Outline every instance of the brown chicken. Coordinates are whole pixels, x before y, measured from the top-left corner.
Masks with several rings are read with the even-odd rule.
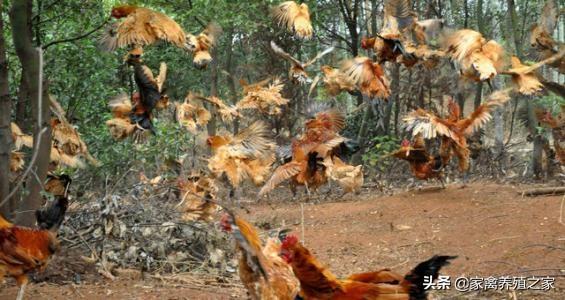
[[[24,134],[21,130],[16,124],[12,122],[11,125],[11,132],[12,138],[13,148],[10,154],[10,172],[12,173],[16,173],[22,170],[25,164],[24,153],[19,151],[24,146],[31,148],[33,147],[33,137],[29,135]],[[17,175],[13,174],[11,175]]]
[[[442,171],[443,166],[441,157],[437,156],[433,157],[426,151],[424,141],[421,135],[417,135],[414,139],[412,146],[407,139],[404,139],[401,144],[401,148],[390,155],[392,156],[409,162],[413,176],[420,180],[427,180],[435,178],[439,180],[444,188],[444,183]]]
[[[446,166],[450,160],[453,154],[458,158],[459,170],[464,173],[464,179],[466,182],[470,153],[467,143],[467,138],[483,126],[492,119],[491,112],[492,110],[505,104],[510,98],[509,94],[512,89],[506,89],[492,93],[487,101],[477,108],[471,115],[466,118],[462,118],[460,109],[457,103],[451,97],[448,104],[449,116],[446,118],[441,118],[420,108],[410,113],[404,119],[408,131],[412,131],[413,136],[421,135],[424,139],[432,139],[441,136],[440,155],[442,160],[441,165]]]
[[[277,168],[269,180],[258,193],[260,197],[268,193],[281,183],[289,179],[291,180],[291,188],[294,195],[296,195],[296,186],[299,185],[305,186],[308,195],[311,189],[316,189],[320,186],[326,183],[328,179],[324,159],[331,155],[333,149],[334,149],[346,140],[337,133],[345,127],[345,116],[338,110],[334,109],[317,113],[313,119],[306,121],[304,134],[299,138],[292,142],[292,160]]]
[[[216,200],[218,189],[213,179],[201,173],[194,173],[184,177],[180,177],[177,181],[177,186],[180,192],[181,201],[177,206],[183,214],[182,219],[186,221],[192,221],[199,220],[208,222],[212,221],[212,216],[218,206],[212,201]]]
[[[301,84],[305,84],[310,81],[309,77],[305,69],[327,54],[328,54],[334,50],[334,47],[327,48],[323,51],[318,53],[314,58],[309,61],[305,63],[302,62],[292,56],[279,47],[273,40],[270,44],[274,53],[284,59],[290,62],[291,66],[289,70],[289,78],[295,83]]]
[[[40,210],[36,213],[37,221],[41,229],[35,229],[17,226],[12,224],[0,216],[0,279],[7,275],[15,278],[20,289],[17,296],[17,300],[23,299],[26,286],[28,282],[28,273],[35,271],[43,271],[46,267],[51,257],[59,248],[59,243],[56,237],[56,233],[63,220],[68,203],[65,197],[56,198],[55,202],[45,209]]]
[[[236,241],[236,248],[239,253],[239,275],[242,282],[248,292],[251,299],[256,300],[294,300],[299,290],[299,284],[290,267],[283,261],[279,255],[280,251],[280,244],[274,239],[269,239],[264,248],[263,247],[256,228],[243,219],[228,211],[223,216],[221,220],[220,225],[223,231],[231,233]]]
[[[190,34],[187,36],[187,40],[186,45],[189,51],[193,52],[193,65],[198,69],[202,69],[206,68],[208,64],[212,61],[212,57],[210,52],[213,47],[217,44],[217,41],[222,31],[221,27],[217,24],[212,22],[197,36]]]
[[[374,50],[378,61],[381,64],[388,61],[394,63],[399,62],[403,64],[407,67],[411,67],[420,61],[424,61],[428,67],[434,66],[440,58],[444,56],[443,52],[429,49],[426,43],[427,33],[431,33],[439,31],[443,26],[443,20],[437,19],[433,19],[418,21],[415,13],[411,10],[412,6],[409,0],[387,0],[384,4],[384,14],[383,27],[380,33],[375,37],[369,38],[363,37],[361,41],[361,48],[369,50]]]
[[[255,110],[267,115],[279,115],[282,113],[281,106],[288,104],[289,100],[283,97],[281,93],[284,86],[277,78],[272,83],[265,87],[256,84],[247,86],[243,84],[244,96],[236,105],[238,109],[242,111],[247,110]]]
[[[159,41],[163,41],[171,43],[176,46],[183,49],[188,49],[186,43],[186,35],[183,30],[174,20],[163,14],[150,9],[131,5],[124,5],[114,7],[111,12],[111,16],[116,19],[123,19],[119,22],[115,23],[111,25],[100,40],[102,47],[108,51],[113,51],[118,48],[129,47],[139,48],[144,46],[153,44]]]
[[[193,134],[196,134],[199,128],[207,125],[211,118],[211,113],[205,108],[200,100],[191,91],[185,98],[184,103],[176,103],[176,118],[180,125],[186,129]]]
[[[479,32],[468,29],[463,29],[452,33],[446,38],[444,47],[451,60],[455,62],[462,77],[468,79],[475,81],[486,81],[491,79],[501,72],[504,65],[505,51],[503,47],[494,40],[487,41]]]
[[[69,175],[63,174],[59,175],[51,174],[47,174],[47,178],[44,185],[44,191],[54,196],[61,196],[67,198],[68,196],[69,190],[72,180]]]
[[[281,248],[281,256],[287,263],[291,265],[295,275],[300,280],[301,296],[305,299],[362,300],[427,299],[427,291],[424,287],[425,278],[431,277],[433,280],[437,279],[439,271],[442,267],[448,265],[455,256],[435,256],[430,259],[419,264],[410,272],[404,276],[397,275],[387,270],[353,275],[346,279],[339,279],[325,267],[299,242],[297,236],[289,235],[284,238]]]
[[[257,121],[234,136],[224,135],[208,136],[207,143],[214,155],[208,159],[208,169],[217,177],[226,176],[232,188],[233,193],[245,179],[249,179],[256,185],[262,184],[266,179],[270,171],[271,166],[275,160],[274,150],[275,146],[269,137],[270,133],[265,123]]]
[[[362,165],[355,166],[347,164],[341,160],[337,155],[327,156],[324,161],[327,177],[333,181],[337,182],[339,186],[344,190],[344,194],[351,193],[359,193],[362,186],[364,182],[364,176],[362,168]]]
[[[565,165],[565,105],[562,105],[560,114],[556,117],[553,116],[550,111],[535,111],[539,122],[546,126],[550,128],[553,136],[553,142],[555,150],[556,155],[561,165]]]
[[[553,40],[553,33],[558,24],[559,16],[559,8],[554,0],[547,0],[540,14],[540,19],[538,23],[532,25],[530,32],[530,45],[538,55],[539,59],[542,60],[552,56],[565,48],[564,43]],[[565,59],[560,59],[547,64],[550,66],[555,68],[560,73],[565,74]]]
[[[201,100],[205,101],[213,105],[216,109],[218,115],[219,115],[223,122],[228,123],[234,122],[232,120],[242,117],[236,105],[230,105],[226,104],[223,100],[217,97],[213,96],[209,97],[205,97],[197,94],[193,94],[194,99]]]
[[[347,81],[355,83],[356,86],[363,94],[373,98],[387,99],[390,95],[390,85],[383,68],[379,63],[374,63],[369,57],[356,57],[356,58],[344,61],[340,69],[341,73],[348,78]]]
[[[353,92],[356,88],[356,83],[351,81],[351,78],[348,77],[339,70],[326,65],[325,65],[320,68],[323,73],[323,80],[327,94],[332,97],[339,95],[343,91],[349,92]]]
[[[273,8],[272,13],[274,19],[278,26],[284,27],[291,32],[295,34],[295,36],[301,39],[310,39],[313,34],[313,30],[310,18],[309,9],[307,3],[298,4],[293,1],[286,1]]]

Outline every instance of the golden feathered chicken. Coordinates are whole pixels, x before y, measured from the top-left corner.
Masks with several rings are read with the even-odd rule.
[[[553,116],[550,111],[536,111],[537,118],[539,122],[546,126],[550,128],[553,136],[553,142],[555,150],[556,155],[561,165],[565,165],[565,105],[562,105],[560,114],[556,117]]]
[[[439,180],[444,188],[443,172],[442,171],[443,168],[441,156],[432,156],[426,151],[424,140],[420,134],[414,137],[413,145],[407,139],[402,140],[400,149],[390,154],[392,157],[408,161],[412,172],[415,177],[420,180],[427,180],[435,178]]]
[[[511,68],[500,73],[506,75],[510,75],[516,88],[521,94],[528,95],[532,95],[542,90],[548,83],[535,71],[545,65],[551,64],[556,61],[562,60],[565,55],[565,47],[555,54],[539,62],[532,65],[524,65],[517,57],[513,56],[511,59]]]
[[[210,112],[205,108],[200,100],[193,92],[189,92],[185,99],[184,103],[176,103],[176,117],[179,124],[185,128],[193,134],[196,134],[198,129],[206,126],[211,118]]]
[[[133,112],[132,107],[133,109],[132,102],[126,94],[120,94],[110,100],[108,106],[112,112],[113,118],[106,121],[106,124],[109,129],[111,136],[116,140],[120,140],[124,139],[129,136],[132,136],[135,130],[144,130],[131,121],[130,116]],[[137,92],[133,97],[139,98],[139,94]]]
[[[425,65],[431,67],[435,65],[440,58],[444,56],[443,52],[429,49],[426,36],[428,32],[438,32],[443,26],[443,20],[437,19],[431,19],[419,21],[416,15],[411,9],[412,6],[409,0],[387,0],[384,4],[384,14],[383,27],[380,33],[371,38],[362,38],[361,47],[368,50],[374,50],[377,57],[378,62],[382,64],[387,61],[395,63],[399,62],[403,64],[407,67],[410,67],[421,61],[426,62]]]
[[[223,100],[217,97],[213,96],[209,97],[205,97],[195,93],[194,92],[193,96],[195,100],[202,100],[207,102],[214,106],[218,115],[219,115],[223,122],[227,123],[231,123],[235,119],[242,117],[236,105],[230,105],[226,104]]]
[[[353,166],[348,164],[344,162],[337,156],[330,156],[325,159],[324,164],[326,167],[327,176],[332,180],[338,183],[339,186],[344,190],[344,194],[349,193],[359,193],[362,186],[364,182],[364,177],[362,167],[362,165]]]
[[[236,105],[239,110],[256,110],[267,115],[279,115],[282,111],[280,107],[286,105],[289,101],[289,99],[284,98],[281,93],[284,86],[277,78],[272,83],[265,87],[254,85],[253,87],[247,86],[243,86],[244,90],[244,96]]]
[[[236,249],[239,254],[239,275],[242,282],[248,292],[249,297],[254,300],[294,300],[300,289],[298,280],[294,275],[292,269],[279,256],[281,246],[279,242],[273,238],[268,239],[267,244],[263,248],[257,229],[252,225],[240,217],[229,211],[223,215],[220,224],[222,230],[232,234],[236,242]]]
[[[354,91],[356,88],[356,83],[352,81],[350,77],[348,77],[339,70],[330,66],[325,65],[321,67],[323,74],[323,80],[326,92],[330,96],[334,97],[338,95],[343,91],[350,92]]]
[[[180,177],[177,181],[177,187],[179,188],[181,201],[177,206],[179,210],[183,213],[182,219],[186,221],[192,221],[199,220],[208,222],[212,221],[213,213],[217,210],[217,205],[212,201],[216,200],[218,189],[213,179],[201,173],[193,173],[185,177]]]
[[[462,77],[476,81],[485,81],[493,78],[502,71],[504,65],[505,51],[503,47],[494,40],[487,41],[479,32],[468,29],[463,29],[452,33],[445,39],[445,46],[446,52],[456,64]]]
[[[212,22],[207,25],[207,26],[199,35],[195,36],[191,34],[188,35],[186,44],[189,51],[193,52],[193,64],[196,68],[201,69],[206,68],[207,65],[212,61],[212,57],[210,51],[217,43],[218,38],[222,31],[221,27],[217,24]]]
[[[208,162],[208,167],[215,176],[220,177],[225,174],[233,189],[237,189],[244,179],[249,179],[256,185],[260,185],[265,181],[270,171],[271,166],[275,160],[275,156],[274,151],[275,145],[269,138],[270,133],[265,123],[257,121],[239,133],[235,136],[223,135],[225,136],[212,136],[208,137],[207,142],[213,153]]]
[[[51,95],[49,98],[51,106],[56,117],[51,119],[52,141],[52,145],[50,157],[53,166],[64,165],[75,168],[83,168],[84,164],[81,158],[85,158],[89,163],[95,166],[99,166],[99,163],[90,153],[85,143],[81,138],[79,132],[65,119],[65,112],[60,105]]]
[[[509,94],[512,89],[498,90],[489,96],[487,101],[477,108],[471,115],[466,118],[462,118],[460,107],[451,97],[448,104],[449,116],[446,118],[441,118],[420,108],[410,113],[403,119],[406,124],[406,130],[412,131],[412,135],[416,137],[421,134],[422,138],[429,139],[441,138],[440,153],[443,167],[447,165],[453,154],[458,158],[459,170],[464,173],[464,179],[466,182],[470,153],[466,139],[492,119],[491,112],[492,110],[505,104],[510,98]]]
[[[11,132],[12,138],[13,148],[10,155],[10,170],[13,174],[23,169],[25,162],[24,157],[25,157],[24,153],[19,151],[24,146],[29,148],[33,148],[33,137],[29,135],[24,134],[21,130],[16,124],[12,122],[11,125]]]
[[[332,156],[332,151],[346,140],[337,133],[345,127],[345,116],[338,110],[332,109],[317,113],[313,119],[308,120],[305,124],[305,131],[302,136],[292,142],[292,160],[278,167],[273,173],[270,179],[262,188],[259,193],[260,197],[268,193],[281,183],[290,179],[292,184],[290,186],[294,196],[296,194],[296,185],[304,185],[309,196],[311,188],[314,190],[328,181],[328,178],[324,161],[327,157]]]
[[[122,20],[110,26],[100,41],[103,48],[109,51],[113,51],[118,48],[129,47],[137,48],[153,44],[159,41],[163,41],[168,42],[182,49],[187,49],[186,40],[186,35],[181,27],[173,20],[164,14],[147,8],[139,7],[132,5],[115,6],[110,13],[113,18]]]
[[[530,45],[538,55],[539,59],[542,60],[554,55],[559,51],[562,51],[565,47],[562,42],[555,41],[553,38],[553,33],[558,24],[559,16],[559,8],[554,0],[547,0],[540,14],[540,19],[538,23],[532,25],[530,32]],[[559,73],[565,73],[565,59],[560,59],[550,63],[549,66],[556,68]]]
[[[23,169],[25,162],[24,157],[24,153],[19,151],[12,150],[10,154],[10,172],[14,173],[23,170]]]
[[[274,53],[283,58],[291,63],[291,66],[289,70],[289,77],[294,83],[303,84],[308,83],[310,80],[308,75],[305,69],[327,54],[333,51],[335,47],[330,47],[319,53],[314,58],[309,61],[305,63],[302,62],[292,56],[279,47],[273,40],[270,44]]]
[[[309,8],[306,3],[298,4],[293,1],[286,1],[273,8],[272,14],[274,19],[278,26],[281,26],[294,33],[297,38],[304,39],[310,39],[313,34],[313,30],[310,18]]]
[[[387,99],[390,95],[390,85],[383,68],[380,64],[373,62],[369,57],[358,57],[344,61],[339,71],[346,76],[348,81],[356,84],[356,86],[363,94],[373,98]]]

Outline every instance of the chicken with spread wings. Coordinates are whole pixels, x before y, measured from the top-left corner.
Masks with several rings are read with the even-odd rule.
[[[329,96],[334,97],[338,95],[344,91],[349,92],[353,92],[356,88],[356,82],[353,82],[351,78],[347,76],[338,69],[334,68],[330,66],[325,65],[320,68],[323,74],[323,79],[325,90]]]
[[[169,42],[177,47],[187,50],[187,42],[186,35],[181,27],[174,20],[162,13],[147,8],[130,5],[115,6],[111,12],[111,16],[116,19],[120,19],[121,21],[114,23],[107,29],[100,42],[103,48],[109,51],[113,51],[118,48],[129,47],[138,48],[161,41]]]
[[[357,57],[352,59],[344,61],[339,71],[347,78],[346,82],[354,83],[361,93],[372,98],[387,99],[390,95],[390,84],[382,66],[378,63],[373,62],[369,57]]]
[[[548,58],[565,49],[565,45],[561,42],[554,40],[553,33],[558,24],[560,14],[559,13],[560,11],[555,0],[547,0],[541,11],[539,22],[533,25],[530,30],[530,44],[533,49],[537,53],[540,60]],[[548,65],[557,69],[558,73],[565,74],[565,59],[560,59],[549,63]]]
[[[458,159],[459,170],[464,173],[464,179],[466,182],[469,165],[470,152],[467,143],[467,138],[482,127],[492,119],[491,111],[504,105],[510,98],[509,94],[512,89],[505,89],[491,94],[486,102],[477,108],[471,115],[466,118],[462,118],[459,105],[450,96],[448,106],[449,114],[447,118],[441,118],[422,109],[418,109],[410,113],[403,120],[408,131],[412,131],[412,136],[420,136],[425,139],[434,139],[437,137],[441,137],[440,154],[442,160],[441,165],[446,166],[454,154]]]
[[[268,181],[259,192],[259,197],[268,193],[281,183],[287,180],[291,180],[291,189],[294,195],[296,195],[296,185],[305,186],[308,195],[311,189],[316,189],[328,181],[327,165],[328,161],[324,159],[332,156],[332,151],[342,144],[346,139],[337,133],[345,127],[345,116],[338,110],[333,109],[317,113],[314,118],[305,122],[305,131],[302,136],[292,142],[292,159],[288,162],[278,167]]]
[[[209,122],[211,118],[211,114],[203,105],[200,99],[193,93],[189,92],[185,99],[183,103],[176,103],[176,118],[180,125],[186,129],[193,134],[196,134],[198,129],[203,127]]]
[[[400,159],[408,161],[412,172],[415,177],[420,180],[428,180],[434,178],[438,179],[444,188],[444,183],[442,171],[443,166],[441,156],[431,156],[426,150],[424,141],[421,135],[415,136],[413,144],[411,145],[409,140],[405,139],[402,141],[400,149],[392,153],[391,156]]]
[[[270,133],[266,124],[260,121],[257,121],[234,136],[228,135],[217,135],[208,137],[207,142],[213,153],[208,162],[208,167],[213,174],[218,177],[226,176],[233,190],[237,189],[245,179],[250,179],[255,185],[259,185],[263,183],[268,175],[275,158],[274,150],[275,146],[269,137]]]
[[[311,39],[313,32],[308,5],[305,3],[298,4],[293,1],[286,1],[273,8],[272,15],[278,26],[284,27],[295,34],[295,36],[301,39]]]
[[[212,22],[199,34],[196,36],[189,34],[187,37],[186,46],[189,51],[193,52],[193,64],[196,68],[201,69],[206,68],[208,64],[212,61],[212,57],[210,52],[212,48],[216,46],[218,38],[222,32],[221,28],[217,23]]]
[[[12,224],[0,215],[0,280],[5,276],[14,277],[20,289],[17,296],[16,300],[22,300],[24,296],[24,292],[29,280],[27,275],[34,271],[43,271],[46,267],[54,253],[60,248],[57,238],[57,231],[63,221],[68,203],[67,199],[63,197],[59,197],[54,200],[56,201],[45,208],[36,211],[37,223],[40,229],[17,226]]]
[[[456,256],[435,256],[419,264],[411,271],[403,276],[385,269],[378,272],[372,272],[352,275],[346,279],[339,279],[326,267],[306,248],[299,242],[297,236],[289,235],[283,238],[281,249],[281,256],[292,268],[300,283],[300,295],[305,299],[328,299],[359,300],[426,299],[428,290],[424,287],[427,278],[434,280],[438,278],[440,269],[450,263]]]
[[[218,188],[215,183],[214,179],[199,172],[195,172],[187,176],[180,176],[177,181],[177,186],[180,192],[179,194],[181,201],[177,206],[182,213],[182,219],[186,221],[192,221],[199,220],[209,222],[212,220],[212,216],[218,206],[212,201],[206,201],[209,200],[216,200],[216,196],[218,192]]]
[[[291,66],[289,70],[289,77],[294,83],[303,84],[309,83],[310,79],[305,69],[313,64],[327,54],[328,54],[334,50],[334,47],[330,47],[319,53],[314,58],[309,61],[305,63],[302,62],[292,56],[279,47],[274,41],[271,41],[270,45],[275,54],[286,60],[290,62]]]
[[[277,78],[272,83],[265,87],[266,81],[263,85],[263,81],[259,82],[259,84],[248,85],[244,82],[242,82],[244,96],[236,105],[238,109],[242,111],[247,110],[256,110],[267,115],[279,115],[282,113],[281,106],[288,104],[289,100],[283,97],[281,93],[284,86]]]
[[[239,276],[251,299],[256,300],[294,300],[299,290],[299,283],[292,270],[289,265],[284,262],[279,255],[281,247],[279,242],[271,237],[263,248],[257,229],[247,221],[229,211],[223,215],[220,224],[222,230],[232,234],[236,242],[236,248],[239,253]]]

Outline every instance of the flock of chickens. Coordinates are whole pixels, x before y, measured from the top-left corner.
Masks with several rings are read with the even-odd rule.
[[[307,69],[335,49],[331,46],[305,63],[297,59],[272,41],[270,45],[274,54],[289,62],[288,83],[299,85],[311,84],[310,91],[322,80],[327,94],[334,97],[343,92],[356,93],[386,101],[391,94],[389,81],[383,67],[386,62],[401,64],[408,68],[420,64],[427,68],[435,68],[442,59],[450,59],[463,79],[489,83],[498,75],[509,75],[515,87],[492,92],[486,101],[467,117],[462,116],[461,107],[448,95],[448,115],[442,118],[420,108],[407,114],[403,119],[406,130],[412,132],[413,141],[405,140],[391,156],[408,161],[415,177],[424,180],[435,178],[443,182],[442,170],[455,155],[461,173],[468,174],[470,153],[467,139],[491,119],[491,112],[509,101],[514,91],[528,96],[547,88],[562,96],[563,87],[542,78],[535,70],[546,64],[561,73],[565,72],[565,46],[551,38],[558,19],[556,4],[551,0],[545,5],[540,23],[532,26],[531,45],[540,55],[539,63],[529,66],[523,65],[517,57],[508,58],[505,49],[494,40],[487,40],[478,32],[469,29],[455,30],[447,28],[442,20],[419,20],[411,8],[410,0],[386,0],[384,10],[384,26],[375,37],[361,39],[361,48],[374,52],[376,58],[358,57],[344,60],[339,68],[323,65],[320,74],[311,79]],[[235,134],[222,134],[206,137],[206,144],[211,153],[206,170],[181,175],[176,182],[182,199],[179,204],[185,219],[211,221],[219,205],[215,200],[218,192],[217,180],[229,182],[232,193],[246,181],[261,187],[259,196],[266,195],[287,180],[294,195],[298,186],[304,186],[307,193],[329,182],[337,182],[345,192],[358,192],[363,184],[363,166],[347,164],[347,154],[355,151],[354,142],[340,134],[346,125],[344,112],[323,106],[313,112],[305,122],[302,134],[286,147],[278,147],[272,138],[272,130],[260,119]],[[435,256],[417,266],[404,276],[387,269],[352,275],[339,280],[301,244],[295,236],[283,231],[263,245],[255,228],[225,207],[220,224],[223,230],[234,235],[239,253],[239,275],[252,299],[425,299],[424,277],[437,278],[439,270],[455,257]],[[152,122],[154,111],[165,108],[170,104],[164,88],[168,65],[161,63],[157,77],[142,61],[143,48],[162,40],[192,53],[194,66],[203,70],[212,60],[211,50],[216,44],[222,28],[212,22],[198,35],[186,34],[176,22],[164,14],[142,7],[123,5],[112,9],[111,16],[117,20],[104,34],[100,42],[107,51],[129,48],[124,61],[133,68],[137,91],[131,95],[118,95],[108,103],[114,117],[106,122],[113,139],[120,140],[131,137],[138,143],[157,133]],[[28,272],[43,268],[57,247],[56,231],[65,216],[70,178],[51,173],[44,187],[56,200],[37,212],[38,229],[17,227],[0,217],[0,278],[6,275],[14,276],[21,287],[18,299],[22,299]],[[235,104],[228,104],[215,96],[204,96],[189,91],[183,103],[175,103],[175,116],[180,125],[195,136],[200,134],[215,113],[226,124],[251,118],[249,113],[262,116],[274,116],[284,113],[289,100],[282,96],[285,80],[269,78],[253,84],[240,80],[244,97]],[[51,172],[59,166],[84,167],[84,157],[92,164],[97,164],[76,130],[65,118],[65,113],[55,99],[50,98],[55,117],[52,121]],[[272,16],[277,24],[291,32],[298,40],[311,38],[314,33],[307,4],[286,1],[273,8]],[[13,149],[11,164],[11,173],[16,174],[24,169],[23,146],[33,147],[33,138],[23,133],[16,124],[12,124]],[[563,119],[541,112],[538,119],[553,129],[556,153],[561,163],[565,163]],[[425,139],[440,139],[439,154],[431,154],[426,150]]]

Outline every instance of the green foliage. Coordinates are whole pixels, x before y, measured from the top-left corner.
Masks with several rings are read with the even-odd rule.
[[[378,136],[371,139],[370,144],[374,146],[369,147],[362,157],[364,164],[367,164],[373,167],[377,167],[381,171],[385,169],[390,164],[386,163],[388,158],[388,154],[392,152],[398,148],[399,140],[396,136],[385,135],[383,136]]]

